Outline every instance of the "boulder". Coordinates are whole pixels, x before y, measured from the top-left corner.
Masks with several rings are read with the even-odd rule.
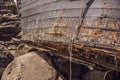
[[[12,54],[8,51],[5,45],[1,44],[0,45],[0,79],[1,77],[1,76],[4,70],[7,66],[13,59],[13,58]],[[1,42],[0,41],[0,43],[1,43]]]
[[[56,78],[57,73],[55,69],[42,57],[35,52],[32,52],[28,53],[17,58],[9,64],[4,72],[1,80],[55,80]]]
[[[110,70],[111,71],[103,71],[93,70],[88,72],[83,76],[83,80],[120,80],[119,75],[120,75],[119,72],[114,71]]]

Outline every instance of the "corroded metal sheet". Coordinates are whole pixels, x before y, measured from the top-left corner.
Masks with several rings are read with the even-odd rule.
[[[32,0],[34,1],[28,0],[20,0],[25,3],[23,4],[21,4],[22,24],[23,26],[24,40],[42,40],[58,42],[66,42],[68,43],[74,36],[78,38],[76,40],[75,38],[75,43],[78,44],[88,45],[100,47],[114,48],[120,51],[120,4],[120,0],[43,0]],[[73,34],[77,32],[79,34],[76,36]]]

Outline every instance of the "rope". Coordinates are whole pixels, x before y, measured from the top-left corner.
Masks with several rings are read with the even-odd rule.
[[[85,7],[84,12],[82,9],[83,13],[81,12],[82,13],[80,19],[82,18],[81,22],[80,20],[80,25],[76,27],[76,29],[74,33],[73,34],[72,38],[70,40],[69,44],[68,51],[70,55],[70,72],[69,76],[70,74],[69,80],[72,80],[72,60],[73,52],[72,54],[73,50],[73,45],[75,40],[78,36],[80,32],[79,32],[81,29],[84,22],[84,20],[89,9],[92,4],[95,0],[89,0],[86,4],[86,9]]]
[[[69,48],[68,49],[70,56],[70,69],[69,67],[70,71],[69,77],[70,76],[69,80],[72,80],[72,58],[73,54],[72,53],[73,49],[73,45],[74,41],[72,38],[69,43]]]

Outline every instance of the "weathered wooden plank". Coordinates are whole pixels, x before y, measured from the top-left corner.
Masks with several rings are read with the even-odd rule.
[[[21,10],[26,12],[24,13],[31,13],[32,15],[38,13],[49,11],[55,10],[53,11],[57,10],[64,9],[72,9],[76,8],[74,9],[79,8],[85,8],[86,7],[86,3],[88,2],[84,1],[71,2],[65,1],[59,1],[61,2],[56,2],[45,5],[40,5],[40,2],[38,6],[38,3],[30,8],[30,6],[28,6],[27,10],[25,6],[23,9]],[[119,1],[115,1],[114,4],[116,2],[116,5],[113,5],[109,4],[109,6],[107,2],[106,4],[97,2],[98,3],[93,3],[90,8],[94,8],[98,9],[101,8],[99,9],[104,9],[105,11],[110,9],[111,8],[116,9],[120,9],[120,7],[117,6],[120,4],[120,2]],[[107,3],[107,7],[106,5]],[[37,7],[34,7],[35,6]],[[55,6],[57,7],[54,7]]]
[[[22,17],[32,16],[36,15],[34,16],[39,15],[38,17],[41,19],[49,18],[60,17],[81,17],[83,13],[82,14],[83,10],[84,9],[65,9],[63,10],[55,10],[46,12],[45,10],[45,12],[41,12],[42,10],[39,11],[37,10],[32,11],[32,10],[25,12],[27,11],[23,11],[22,13]],[[116,18],[120,18],[119,12],[120,14],[120,9],[107,9],[109,10],[101,9],[89,9],[88,14],[87,12],[86,17],[107,17]],[[113,12],[115,13],[112,13]]]
[[[24,9],[27,9],[38,6],[39,5],[47,4],[52,2],[59,1],[57,0],[33,0],[31,1],[30,1],[22,3],[22,7],[24,7]]]
[[[81,30],[79,34],[77,41],[76,39],[75,42],[77,44],[86,44],[94,46],[96,45],[97,46],[106,47],[113,48],[115,46],[120,47],[119,43],[120,43],[118,40],[119,40],[119,36],[120,34],[118,32],[106,31],[103,30],[100,34],[98,31],[98,29],[89,29],[85,28]],[[31,40],[37,40],[41,39],[42,40],[46,40],[58,42],[67,42],[68,44],[69,40],[70,38],[71,40],[71,37],[73,34],[75,30],[73,29],[72,29],[65,27],[61,27],[60,29],[60,26],[57,30],[57,27],[55,31],[52,27],[48,28],[44,28],[42,29],[36,28],[36,29],[31,27],[30,29],[30,27],[25,29],[23,29],[28,31],[26,32],[25,30],[25,34],[26,33],[31,33],[28,35]],[[26,38],[28,38],[27,36]]]
[[[33,4],[24,6],[23,10],[25,10],[37,7],[40,6],[38,7],[43,6],[43,7],[46,6],[50,6],[55,5],[53,6],[59,5],[57,6],[62,5],[64,7],[70,7],[71,4],[71,7],[75,8],[73,7],[77,8],[82,7],[82,8],[86,7],[82,5],[84,5],[90,0],[79,0],[75,1],[63,0],[65,1],[61,0],[39,0],[34,3],[31,1],[31,3]],[[91,8],[109,8],[107,9],[112,8],[120,8],[120,7],[117,6],[120,4],[119,0],[95,0],[93,4],[92,3]],[[112,4],[113,2],[117,5]],[[30,2],[29,0],[28,4]],[[77,5],[74,5],[75,4]]]
[[[81,18],[77,18],[73,17],[74,18],[70,17],[68,18],[63,17],[65,18],[50,18],[39,20],[37,16],[30,16],[32,17],[23,18],[23,24],[25,25],[25,29],[27,27],[37,26],[32,28],[36,28],[37,27],[41,29],[50,27],[61,26],[65,26],[70,27],[74,29],[78,26],[80,25]],[[85,18],[85,20],[83,24],[83,27],[85,27],[93,29],[107,30],[110,31],[108,30],[114,31],[114,30],[118,31],[120,30],[119,25],[120,25],[119,23],[119,19],[104,18],[102,20],[99,18],[93,18],[87,17],[89,18]]]
[[[37,0],[21,0],[22,5],[26,3],[28,3],[36,1]]]

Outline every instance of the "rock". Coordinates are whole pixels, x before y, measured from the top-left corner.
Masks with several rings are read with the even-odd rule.
[[[88,70],[89,72],[89,68],[87,66],[79,64],[72,62],[72,67],[71,65],[72,69],[72,80],[82,80],[82,75],[84,75]],[[70,71],[70,62],[69,61],[62,58],[63,59],[58,58],[60,59],[55,59],[54,61],[55,63],[59,68],[63,74],[66,78],[67,79],[69,80],[70,75],[69,77]]]
[[[83,76],[83,80],[103,80],[104,74],[103,72],[99,71],[91,71],[87,73]]]
[[[5,68],[13,59],[13,57],[10,53],[5,46],[0,44],[0,67],[1,67]]]
[[[63,80],[59,75],[58,80]]]
[[[4,72],[2,78],[2,80],[55,80],[56,78],[57,73],[55,69],[51,66],[40,56],[36,53],[35,52],[32,52],[28,53],[17,58],[12,62],[10,63]]]
[[[1,77],[3,73],[3,71],[6,69],[1,67],[0,68],[0,80],[1,78]]]
[[[13,57],[7,49],[5,45],[2,45],[5,43],[1,42],[0,43],[4,43],[2,44],[0,44],[0,79],[1,77],[3,72],[7,66],[13,59]]]
[[[116,80],[120,80],[120,79],[118,79],[118,78],[120,74],[117,72],[111,70],[109,71],[103,71],[93,70],[88,72],[83,76],[83,80]],[[116,76],[116,74],[117,74],[117,75]]]

